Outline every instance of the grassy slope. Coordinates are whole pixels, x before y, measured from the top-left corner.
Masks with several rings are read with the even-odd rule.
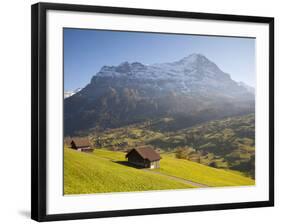
[[[93,153],[82,153],[69,149],[65,149],[64,162],[64,190],[65,194],[80,194],[91,193],[114,192],[143,191],[147,190],[178,189],[191,188],[192,186],[178,182],[156,174],[146,172],[142,170],[115,163],[117,161],[125,161],[124,153],[120,152],[115,152],[104,150],[97,150]],[[251,185],[255,184],[254,180],[243,176],[236,173],[210,167],[186,160],[172,158],[174,157],[170,155],[165,155],[161,154],[162,159],[160,163],[161,168],[156,170],[157,171],[210,186],[230,186]]]
[[[163,151],[173,151],[183,147],[192,147],[195,151],[192,156],[188,156],[189,160],[217,168],[234,170],[242,172],[246,175],[254,178],[255,168],[255,114],[247,114],[249,115],[238,116],[206,122],[192,127],[172,132],[165,132],[161,131],[161,126],[168,126],[171,122],[173,125],[173,119],[164,118],[157,121],[146,122],[132,125],[126,127],[108,130],[102,133],[93,133],[92,140],[96,145],[96,147],[104,147],[110,149],[116,149],[120,150],[133,148],[137,145],[151,145]],[[100,144],[96,144],[98,139]]]
[[[70,149],[65,149],[64,154],[64,194],[82,194],[91,193],[120,192],[154,190],[169,189],[180,189],[191,188],[192,186],[174,181],[162,176],[156,174],[145,172],[141,170],[119,164],[112,161],[108,160],[109,156],[103,151],[95,152],[91,154],[78,152]],[[121,154],[113,152],[116,160],[121,160]],[[122,160],[124,160],[124,155],[122,152]]]
[[[209,186],[233,186],[250,185],[254,185],[255,181],[251,179],[238,174],[238,172],[236,173],[210,167],[197,163],[182,159],[176,159],[169,156],[161,155],[162,159],[160,163],[160,172],[172,175],[189,180],[200,183],[205,184]]]
[[[77,194],[96,193],[115,192],[142,191],[148,190],[179,189],[192,188],[192,186],[178,182],[156,174],[147,172],[120,164],[116,163],[116,161],[125,161],[124,153],[120,152],[113,152],[105,150],[97,150],[93,153],[82,153],[69,149],[65,149],[64,154],[64,194]],[[207,185],[212,186],[226,186],[253,185],[255,181],[235,173],[213,168],[189,161],[188,160],[176,159],[169,155],[162,155],[161,166],[157,171]]]
[[[205,184],[209,186],[231,186],[252,185],[256,184],[254,180],[244,176],[237,171],[228,171],[214,168],[207,166],[194,162],[183,159],[178,159],[174,158],[174,154],[170,153],[165,154],[161,154],[160,169],[157,169],[157,171],[178,177],[200,183]],[[96,150],[95,153],[97,156],[113,160],[125,161],[125,154],[121,152],[113,152],[106,150]]]

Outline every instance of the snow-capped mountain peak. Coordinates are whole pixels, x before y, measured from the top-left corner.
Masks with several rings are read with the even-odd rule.
[[[64,99],[65,99],[79,92],[79,90],[80,92],[82,88],[78,88],[72,91],[65,91],[64,94]]]
[[[252,112],[254,109],[254,94],[248,91],[246,87],[231,79],[230,75],[224,72],[213,62],[201,54],[193,54],[174,62],[147,65],[137,62],[124,62],[116,66],[103,66],[99,72],[91,78],[91,82],[82,89],[79,93],[72,96],[65,100],[65,106],[66,132],[70,133],[77,130],[92,128],[98,126],[105,128],[110,128],[122,124],[128,124],[128,120],[141,121],[163,116],[185,116],[185,121],[202,121],[202,118],[215,119],[219,116],[228,116]]]
[[[144,86],[150,86],[150,88],[158,89],[162,91],[175,91],[183,93],[197,92],[199,91],[203,94],[207,94],[211,91],[219,92],[223,92],[230,95],[236,95],[246,91],[252,93],[249,89],[244,86],[239,85],[238,83],[231,79],[230,75],[224,72],[213,62],[203,55],[195,53],[174,62],[162,63],[149,65],[145,65],[139,62],[130,63],[126,61],[116,66],[103,66],[101,70],[93,77],[91,83],[95,82],[96,79],[109,78],[117,79],[114,81],[126,80],[127,83],[132,82]]]
[[[209,61],[204,55],[196,53],[194,53],[190,55],[185,57],[182,59],[180,61],[192,63],[200,61]]]
[[[136,62],[131,63],[127,62],[122,63],[117,66],[103,66],[101,70],[97,74],[97,76],[104,77],[125,77],[139,79],[156,79],[161,80],[165,79],[180,80],[187,80],[191,78],[190,76],[194,77],[196,73],[203,73],[207,75],[215,75],[223,77],[229,80],[229,75],[221,71],[216,64],[207,59],[204,55],[200,54],[192,54],[178,61],[169,63],[162,63],[150,65],[143,65],[142,63]]]

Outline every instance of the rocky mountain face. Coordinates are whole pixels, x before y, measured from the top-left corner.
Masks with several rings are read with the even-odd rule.
[[[118,66],[104,66],[97,74],[93,76],[90,83],[77,93],[64,100],[64,122],[65,134],[72,135],[81,131],[88,131],[99,128],[103,129],[110,128],[114,128],[130,124],[156,119],[163,117],[171,117],[175,120],[168,129],[171,130],[185,128],[200,122],[235,115],[239,115],[254,112],[255,103],[253,91],[251,91],[245,86],[232,80],[229,74],[225,73],[214,63],[209,60],[204,56],[199,54],[193,54],[176,62],[148,65],[144,65],[138,62],[130,63],[126,62],[122,63]]]
[[[77,93],[82,89],[80,88],[78,88],[72,91],[65,91],[64,94],[64,99],[65,99]]]

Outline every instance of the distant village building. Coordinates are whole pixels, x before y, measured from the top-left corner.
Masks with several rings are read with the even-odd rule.
[[[142,167],[147,168],[153,169],[156,168],[160,168],[160,160],[161,158],[159,154],[154,150],[148,147],[146,148],[139,148],[135,149],[135,148],[131,150],[126,154],[126,158],[127,158],[129,163]]]
[[[77,150],[77,151],[86,152],[92,152],[93,150],[93,148],[91,146],[88,138],[73,138],[71,142],[71,148]]]

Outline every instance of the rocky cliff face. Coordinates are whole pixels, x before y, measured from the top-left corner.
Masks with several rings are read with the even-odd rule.
[[[169,116],[175,119],[174,129],[184,128],[202,121],[234,115],[249,113],[254,111],[254,93],[245,86],[232,80],[229,74],[225,73],[214,63],[209,60],[204,56],[199,54],[193,54],[176,62],[150,65],[144,65],[138,62],[130,63],[126,62],[122,63],[118,66],[105,66],[94,76],[89,84],[79,92],[64,100],[64,114],[65,134],[72,134],[82,131],[89,131],[94,128],[114,128],[134,123],[157,118],[165,116]]]

